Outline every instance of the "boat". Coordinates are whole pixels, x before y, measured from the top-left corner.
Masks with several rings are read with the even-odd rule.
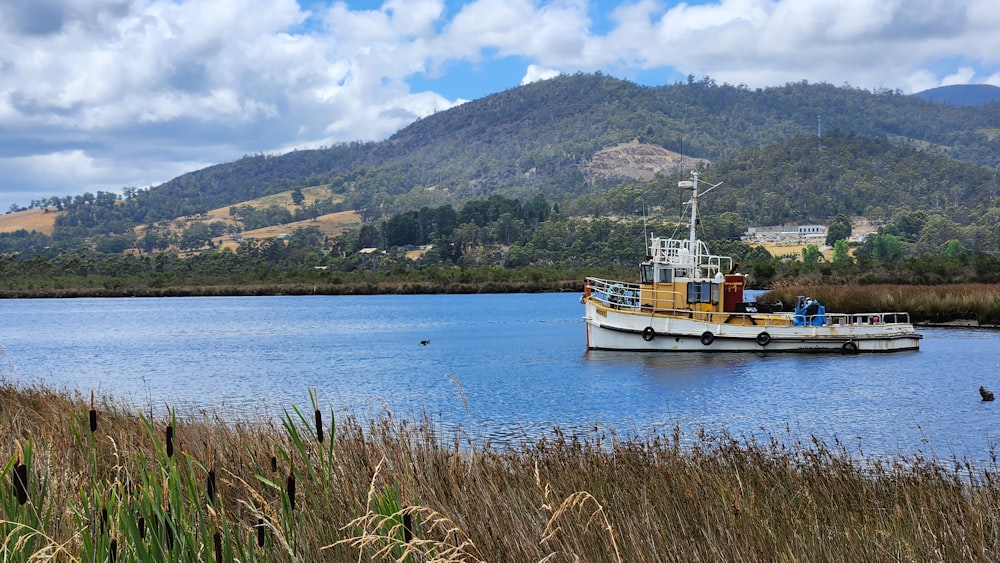
[[[693,172],[690,179],[679,182],[679,188],[691,190],[689,238],[683,239],[650,237],[648,257],[639,265],[639,283],[587,277],[581,301],[585,308],[587,348],[592,350],[694,352],[835,352],[846,354],[919,350],[922,335],[916,332],[907,312],[833,313],[817,302],[810,304],[807,296],[798,296],[793,311],[783,311],[782,304],[768,304],[745,300],[746,275],[737,272],[732,257],[711,255],[705,242],[697,239],[698,198],[722,184],[715,184],[699,195],[699,173]]]

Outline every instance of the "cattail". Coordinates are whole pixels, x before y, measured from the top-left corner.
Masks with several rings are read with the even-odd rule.
[[[208,499],[210,504],[213,506],[215,505],[216,489],[216,477],[214,469],[213,469],[208,472],[206,486]]]
[[[145,520],[143,516],[139,514],[137,521],[137,526],[140,538],[141,539],[145,539]]]
[[[166,511],[162,522],[161,520],[164,540],[167,550],[172,550],[173,546],[173,533],[170,518],[169,506]]]
[[[295,508],[295,502],[296,482],[293,470],[288,474],[287,483],[287,488],[286,488],[291,509],[294,510]]]
[[[97,429],[97,412],[94,406],[94,393],[92,390],[91,397],[91,407],[89,411],[89,425],[91,433],[95,433]]]
[[[173,442],[174,430],[172,425],[168,425],[166,428],[166,451],[167,457],[172,457],[174,449]]]
[[[107,528],[108,520],[108,512],[106,506],[101,508],[100,527],[100,533],[104,534]]]
[[[28,477],[27,466],[18,459],[14,467],[12,478],[16,496],[19,505],[23,505],[27,502],[28,494]]]
[[[412,516],[410,512],[403,512],[403,521],[404,543],[409,544],[412,539],[413,534],[412,531]]]
[[[271,458],[271,466],[272,472],[276,472],[277,470],[277,460],[276,456],[272,455]]]
[[[317,408],[315,411],[315,423],[318,443],[322,443],[324,439],[324,434],[322,420],[322,416],[321,411]]]
[[[109,547],[108,559],[110,563],[115,563],[117,558],[117,539],[111,539]]]
[[[265,542],[265,526],[263,518],[258,517],[256,529],[257,535],[257,543],[258,547],[263,547]]]
[[[216,529],[213,536],[215,551],[215,561],[219,562],[223,561],[223,556],[222,547],[221,536],[220,532]]]

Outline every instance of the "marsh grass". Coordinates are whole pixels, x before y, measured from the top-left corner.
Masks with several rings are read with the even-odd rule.
[[[227,421],[208,415],[186,418],[173,411],[154,419],[100,397],[91,401],[40,387],[0,384],[0,468],[0,556],[5,561],[560,561],[992,561],[1000,535],[1000,495],[995,464],[981,469],[959,460],[938,461],[921,457],[870,458],[841,444],[782,435],[759,440],[707,434],[683,435],[679,429],[642,440],[623,440],[615,435],[571,436],[554,429],[549,435],[501,452],[481,445],[473,456],[460,439],[439,439],[432,424],[385,417],[370,422],[315,416],[322,408],[314,391],[310,393],[311,410],[291,406],[279,420]],[[167,428],[172,428],[173,455],[167,453]]]
[[[914,322],[942,323],[962,320],[973,321],[981,325],[1000,325],[1000,286],[993,284],[956,284],[933,286],[892,285],[789,285],[776,288],[760,297],[760,301],[771,302],[779,299],[787,305],[793,303],[797,294],[815,297],[826,306],[827,311],[851,313],[884,312],[908,312]]]

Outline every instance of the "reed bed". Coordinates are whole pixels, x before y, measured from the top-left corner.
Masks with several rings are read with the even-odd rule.
[[[793,303],[797,295],[817,297],[829,311],[852,313],[883,312],[891,311],[908,312],[913,322],[940,323],[963,321],[985,326],[1000,326],[1000,284],[954,284],[935,286],[893,285],[832,285],[811,284],[807,285],[789,285],[775,288],[761,297],[761,301],[772,302],[779,299],[788,306]]]
[[[840,444],[782,436],[758,440],[703,433],[687,437],[678,430],[640,440],[622,440],[612,433],[581,437],[559,432],[502,451],[474,444],[461,434],[440,437],[429,422],[398,420],[388,413],[376,421],[334,420],[311,392],[309,408],[290,407],[278,420],[228,421],[204,414],[187,419],[174,412],[154,418],[104,399],[2,383],[0,387],[0,462],[0,556],[5,561],[526,561],[991,561],[1000,537],[1000,492],[994,468],[978,468],[957,460],[943,462],[917,457],[868,460]]]

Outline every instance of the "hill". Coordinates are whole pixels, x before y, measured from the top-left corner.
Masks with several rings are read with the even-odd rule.
[[[634,140],[695,158],[716,160],[744,147],[777,143],[791,135],[816,133],[818,116],[823,130],[937,146],[953,158],[988,166],[1000,166],[1000,140],[984,135],[984,130],[1000,129],[1000,107],[953,107],[890,91],[874,92],[825,84],[794,83],[779,87],[758,89],[716,84],[711,78],[659,87],[645,87],[605,76],[580,74],[533,83],[475,100],[420,120],[380,143],[355,143],[276,156],[256,155],[186,174],[137,195],[140,210],[131,219],[139,224],[194,214],[302,186],[328,184],[344,198],[345,207],[379,215],[448,202],[455,204],[494,193],[520,198],[540,193],[555,201],[570,199],[590,189],[583,167],[601,150]]]
[[[171,221],[219,212],[227,218],[221,228],[248,231],[354,212],[367,223],[410,211],[464,203],[497,195],[527,201],[540,195],[570,213],[591,214],[597,209],[623,205],[634,214],[635,204],[609,203],[622,187],[651,182],[697,164],[713,163],[715,176],[741,188],[739,199],[720,198],[718,205],[760,225],[781,221],[822,221],[839,212],[863,213],[866,207],[881,207],[888,214],[892,206],[950,210],[949,215],[988,208],[989,170],[1000,166],[1000,104],[954,107],[891,91],[877,91],[802,82],[760,89],[719,84],[708,78],[649,88],[601,75],[578,74],[537,82],[475,100],[415,122],[381,143],[353,143],[280,155],[255,155],[185,174],[159,186],[120,197],[111,193],[85,194],[64,205],[52,229],[52,240],[61,246],[158,229]],[[262,204],[268,196],[288,197],[296,191],[313,194],[298,206]]]
[[[914,96],[925,100],[957,106],[978,106],[1000,100],[1000,87],[987,84],[968,84],[966,85],[954,85],[944,86],[918,92]]]

